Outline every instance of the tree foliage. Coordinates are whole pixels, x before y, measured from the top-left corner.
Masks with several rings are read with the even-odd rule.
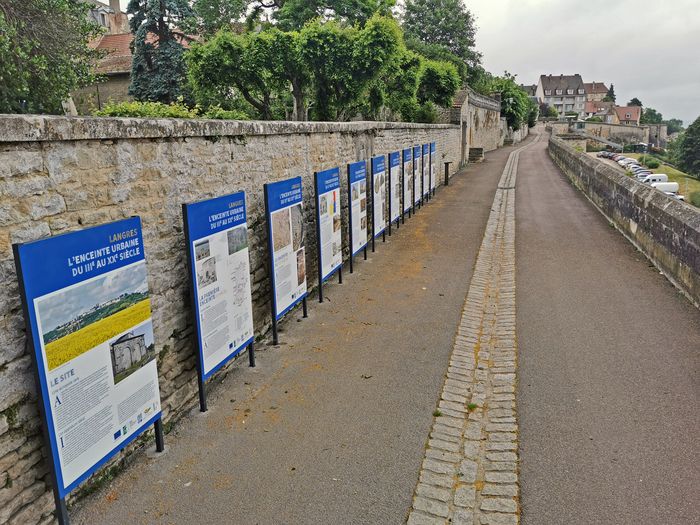
[[[476,23],[474,17],[460,0],[406,0],[403,25],[409,42],[417,41],[427,45],[440,47],[457,57],[467,66],[467,79],[472,69],[476,70],[481,64],[481,55],[475,48]],[[427,56],[435,59],[446,60],[445,56],[437,57],[432,50]],[[414,47],[415,51],[423,52]]]
[[[679,119],[673,118],[666,121],[667,127],[667,132],[670,134],[683,131],[683,121]]]
[[[541,103],[539,107],[539,114],[547,118],[556,118],[560,115],[556,108],[545,103]]]
[[[643,108],[640,119],[640,124],[661,124],[663,121],[663,115],[654,109],[652,108]]]
[[[192,3],[193,15],[193,20],[185,26],[199,33],[206,35],[212,35],[222,29],[229,29],[245,15],[249,4],[249,0],[196,0]]]
[[[634,97],[629,101],[627,105],[630,106],[644,107],[643,106],[643,104],[638,98]]]
[[[87,46],[88,41],[99,34],[99,27],[87,20],[88,5],[70,0],[1,0],[0,5],[0,113],[61,113],[61,102],[66,99],[71,91],[94,80],[90,69],[98,55]]]
[[[678,145],[678,163],[680,168],[687,173],[700,178],[700,117],[698,117],[685,131]]]
[[[130,0],[126,11],[131,17],[129,22],[134,38],[132,45],[133,60],[129,92],[136,100],[145,101],[174,102],[186,94],[184,90],[186,75],[183,44],[188,40],[180,28],[187,26],[194,14],[187,0]]]
[[[325,21],[332,20],[349,25],[359,24],[364,25],[374,14],[389,15],[396,0],[259,0],[258,5],[265,8],[271,8],[273,12],[273,18],[281,30],[300,30],[304,25],[313,20],[319,18]]]
[[[506,71],[503,77],[496,77],[491,81],[490,92],[500,94],[501,100],[501,115],[506,117],[508,126],[517,131],[522,125],[528,121],[528,114],[530,110],[530,100],[527,94],[517,83],[514,76]]]

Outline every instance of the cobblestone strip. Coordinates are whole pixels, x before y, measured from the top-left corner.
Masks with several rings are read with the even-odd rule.
[[[518,436],[515,401],[517,350],[515,327],[515,184],[519,152],[538,140],[538,135],[532,143],[511,153],[499,182],[458,329],[435,419],[428,440],[426,451],[408,520],[408,525],[430,525],[450,523],[454,525],[515,525],[519,523]]]

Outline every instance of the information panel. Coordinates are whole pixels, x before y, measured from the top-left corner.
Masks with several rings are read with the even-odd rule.
[[[350,206],[350,217],[351,241],[352,255],[354,255],[367,245],[367,234],[368,230],[367,219],[367,184],[366,161],[359,161],[354,163],[348,164],[348,175]]]
[[[197,326],[201,379],[205,380],[253,341],[254,332],[245,199],[245,192],[241,192],[183,206],[183,212],[188,250],[195,315]]]
[[[342,266],[342,238],[340,198],[340,176],[338,167],[315,173],[316,198],[319,256],[319,264],[321,271],[321,281],[325,280]]]
[[[429,195],[431,189],[430,182],[430,168],[429,164],[430,160],[430,145],[425,143],[422,147],[422,189],[424,197]]]
[[[411,209],[413,199],[412,198],[413,183],[414,179],[412,161],[412,148],[407,148],[403,150],[403,212],[407,214]]]
[[[387,204],[386,191],[387,186],[386,159],[384,155],[373,157],[371,162],[372,170],[372,188],[373,234],[375,238],[382,233],[387,228],[386,211]]]
[[[305,258],[305,236],[302,197],[302,183],[301,176],[287,180],[265,184],[265,199],[268,228],[268,243],[272,266],[271,277],[273,309],[277,320],[307,295],[307,284]]]
[[[431,190],[435,190],[437,185],[436,180],[437,173],[436,170],[437,157],[436,152],[436,143],[432,142],[430,145],[430,174]]]
[[[59,497],[63,498],[111,457],[160,418],[161,407],[148,285],[140,219],[135,217],[124,220],[25,244],[14,245],[15,257],[29,335],[33,350]]]
[[[401,158],[400,151],[389,153],[389,163],[390,167],[389,172],[389,222],[396,222],[399,220],[401,213],[401,194],[402,190],[401,177]]]
[[[413,151],[413,157],[414,163],[413,168],[414,200],[414,205],[419,203],[421,201],[422,191],[421,185],[422,181],[421,172],[420,173],[422,160],[421,150],[421,146],[414,146]]]

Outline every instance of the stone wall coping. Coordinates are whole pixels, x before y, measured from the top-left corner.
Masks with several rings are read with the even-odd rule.
[[[468,104],[473,106],[495,111],[500,112],[501,106],[500,101],[490,97],[478,93],[471,88],[467,86],[468,94]]]
[[[577,157],[582,164],[587,164],[596,173],[608,178],[620,187],[624,188],[649,206],[654,206],[661,209],[665,214],[684,224],[689,228],[696,231],[700,238],[700,210],[689,204],[670,197],[651,187],[621,173],[613,167],[596,158],[576,150],[557,136],[550,136],[550,142],[563,149],[570,155]]]
[[[359,133],[371,130],[398,129],[451,129],[459,126],[449,124],[434,124],[374,121],[330,122],[268,121],[236,121],[232,120],[120,118],[106,117],[75,117],[36,115],[0,115],[0,142],[26,142],[159,138],[263,135],[275,135],[323,133]]]

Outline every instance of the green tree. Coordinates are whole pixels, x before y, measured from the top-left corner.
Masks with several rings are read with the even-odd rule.
[[[245,15],[249,4],[249,0],[195,0],[192,5],[195,17],[195,22],[196,30],[206,35],[212,35],[217,31],[221,29],[229,29]]]
[[[407,36],[405,38],[406,47],[410,50],[427,59],[442,62],[449,62],[456,68],[461,80],[462,84],[466,83],[468,78],[468,68],[466,64],[461,58],[447,50],[444,46],[436,44],[428,44],[414,38]]]
[[[299,30],[307,23],[317,18],[321,18],[325,20],[335,20],[349,25],[358,24],[362,25],[375,14],[383,15],[389,15],[396,0],[265,0],[261,0],[257,3],[262,7],[274,9],[273,16],[281,29],[288,30]]]
[[[610,87],[607,92],[605,98],[604,96],[603,101],[612,102],[616,102],[616,97],[613,84],[611,84]]]
[[[185,68],[183,43],[187,42],[188,38],[179,28],[187,26],[194,14],[187,0],[130,0],[126,11],[131,17],[129,22],[134,38],[132,45],[133,60],[129,93],[137,100],[170,103],[185,95],[186,72]]]
[[[528,110],[527,121],[528,127],[532,128],[536,125],[539,115],[539,105],[532,98],[528,97]]]
[[[506,119],[508,125],[514,130],[518,130],[528,120],[529,104],[530,100],[525,91],[516,83],[515,76],[505,71],[504,77],[495,77],[491,84],[491,92],[500,94],[501,100],[501,113]]]
[[[67,99],[71,91],[94,80],[91,70],[97,54],[87,46],[88,41],[99,34],[99,27],[87,20],[88,4],[67,0],[0,0],[0,113],[62,113],[62,100]]]
[[[673,118],[666,121],[667,127],[667,132],[670,134],[683,131],[683,120]]]
[[[356,27],[345,27],[334,21],[323,23],[318,20],[306,25],[300,33],[300,56],[312,76],[314,105],[311,110],[315,120],[346,120],[356,114],[362,104],[362,97],[369,93],[369,89],[401,53],[401,30],[394,20],[374,15],[361,30]]]
[[[559,113],[555,107],[548,105],[550,104],[542,103],[539,108],[539,112],[543,117],[552,118],[557,118],[559,115]]]
[[[629,101],[627,105],[630,106],[634,106],[643,107],[643,104],[638,98],[634,97]]]
[[[678,146],[678,164],[682,170],[696,177],[700,177],[700,116],[684,131],[683,137]]]
[[[406,0],[403,26],[409,40],[416,40],[425,44],[440,46],[461,59],[467,66],[469,72],[481,64],[481,55],[475,48],[476,25],[474,16],[463,4],[460,0]]]
[[[274,27],[261,32],[236,35],[228,31],[221,31],[207,42],[193,45],[187,56],[190,83],[197,102],[205,107],[220,105],[223,109],[240,109],[242,102],[253,112],[251,116],[266,119],[291,117],[302,121],[309,115],[316,120],[345,120],[361,113],[377,113],[385,103],[388,91],[379,80],[392,81],[392,71],[409,81],[407,89],[411,90],[411,76],[415,73],[412,65],[413,57],[409,56],[402,63],[402,53],[406,53],[398,24],[390,18],[374,16],[362,28],[343,25],[335,21],[323,22],[316,20],[308,24],[300,31],[282,31]],[[392,95],[389,99],[397,108],[400,104]]]
[[[644,108],[641,115],[640,120],[640,124],[659,124],[663,122],[663,115],[652,108]]]
[[[196,101],[204,107],[217,106],[232,110],[248,107],[253,116],[264,119],[285,118],[285,113],[275,115],[275,107],[284,106],[284,100],[291,90],[294,106],[290,111],[293,119],[306,120],[307,96],[310,78],[299,54],[299,32],[282,32],[274,27],[263,32],[238,35],[222,30],[207,42],[193,45],[187,55],[188,75]]]

